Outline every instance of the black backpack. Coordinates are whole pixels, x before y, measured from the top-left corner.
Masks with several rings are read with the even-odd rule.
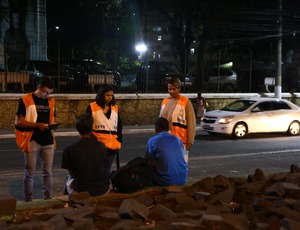
[[[150,165],[149,164],[147,160],[141,157],[136,157],[130,161],[125,165],[119,168],[118,170],[113,172],[110,177],[113,186],[116,191],[123,193],[131,193],[136,192],[146,187],[152,186],[152,180],[154,176],[154,171]]]

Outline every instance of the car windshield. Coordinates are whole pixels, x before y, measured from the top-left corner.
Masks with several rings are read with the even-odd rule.
[[[229,111],[240,112],[244,111],[249,108],[249,107],[255,103],[257,102],[253,100],[237,100],[229,104],[220,110],[225,111]]]

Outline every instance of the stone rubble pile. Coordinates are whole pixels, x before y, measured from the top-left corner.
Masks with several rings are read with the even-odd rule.
[[[277,173],[267,176],[259,169],[247,178],[237,178],[225,177],[221,175],[205,178],[189,186],[154,187],[132,194],[111,194],[105,197],[91,197],[86,193],[73,194],[68,198],[68,202],[49,208],[31,210],[15,211],[13,221],[8,221],[3,218],[5,211],[12,210],[16,206],[14,200],[0,200],[0,229],[8,230],[17,229],[57,229],[61,230],[68,229],[82,230],[91,229],[106,229],[117,230],[142,229],[208,230],[300,230],[300,169],[295,165],[291,165],[290,172]]]

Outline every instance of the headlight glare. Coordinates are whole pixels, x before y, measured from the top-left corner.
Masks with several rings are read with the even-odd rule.
[[[222,124],[226,124],[230,122],[233,118],[235,116],[226,116],[228,117],[224,117],[219,120],[219,123]]]

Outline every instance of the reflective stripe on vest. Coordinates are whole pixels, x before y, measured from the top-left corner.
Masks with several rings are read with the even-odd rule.
[[[104,143],[106,147],[110,149],[117,150],[121,148],[121,143],[117,140],[118,136],[117,134],[118,116],[118,108],[116,105],[112,105],[111,108],[111,114],[109,119],[108,120],[104,113],[102,107],[98,106],[96,102],[94,102],[90,104],[90,105],[94,121],[92,134],[100,141]]]

